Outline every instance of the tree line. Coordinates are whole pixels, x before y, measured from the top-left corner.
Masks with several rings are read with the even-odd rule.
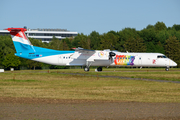
[[[158,22],[154,25],[149,25],[145,28],[139,31],[133,28],[125,28],[119,31],[112,31],[112,30],[106,33],[100,34],[96,31],[92,31],[89,35],[85,35],[82,33],[80,33],[75,37],[68,38],[60,40],[54,37],[50,43],[44,43],[40,40],[29,38],[32,44],[35,46],[58,50],[71,50],[71,48],[77,47],[81,47],[85,49],[99,50],[108,49],[113,50],[117,50],[123,52],[127,51],[130,52],[143,52],[162,53],[164,54],[171,59],[175,61],[178,65],[179,68],[180,66],[180,25],[175,24],[171,27],[167,27],[164,22]],[[16,53],[10,34],[5,36],[0,36],[0,68],[3,68],[8,69],[12,67],[16,69],[33,69],[37,68],[42,69],[51,68],[55,69],[56,68],[69,68],[65,66],[59,66],[49,65],[17,57],[13,54]]]

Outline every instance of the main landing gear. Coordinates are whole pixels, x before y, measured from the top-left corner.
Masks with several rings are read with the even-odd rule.
[[[84,67],[84,71],[88,72],[89,71],[89,67],[85,66],[87,67]]]
[[[97,67],[99,68],[96,69],[94,70],[99,72],[102,71],[102,67]],[[87,67],[84,67],[84,71],[88,72],[89,71],[89,67],[85,66]]]
[[[84,71],[88,72],[89,70],[90,65],[91,67],[92,62],[86,61],[86,66],[84,67]]]
[[[90,61],[86,61],[86,66],[84,67],[84,71],[88,72],[89,70],[90,65],[91,67],[92,62]],[[98,72],[102,71],[102,67],[98,67],[95,71],[99,71]]]
[[[99,72],[102,71],[102,67],[99,67],[95,70]]]

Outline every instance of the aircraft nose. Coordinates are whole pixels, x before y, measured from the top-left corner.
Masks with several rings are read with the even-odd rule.
[[[177,66],[177,63],[173,61],[172,62],[172,66]]]
[[[173,61],[173,65],[176,66],[177,66],[177,63]]]

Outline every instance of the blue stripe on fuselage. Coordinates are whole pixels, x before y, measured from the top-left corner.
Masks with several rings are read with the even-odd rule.
[[[15,53],[16,56],[28,59],[34,59],[42,57],[50,56],[54,55],[65,54],[73,53],[76,51],[62,51],[49,49],[35,46],[33,46],[33,47],[36,52],[32,52],[31,50],[27,51],[23,51],[21,52]]]

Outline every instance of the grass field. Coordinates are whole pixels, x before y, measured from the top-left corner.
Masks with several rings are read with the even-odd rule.
[[[176,68],[170,68],[170,71],[165,71],[165,69],[163,68],[147,68],[139,69],[133,68],[135,69],[125,68],[112,68],[106,69],[108,68],[104,69],[103,68],[103,72],[94,72],[94,68],[93,70],[92,68],[90,72],[85,72],[81,69],[76,70],[70,69],[72,70],[60,70],[61,72],[65,72],[80,73],[92,75],[98,75],[96,74],[100,75],[113,76],[118,76],[134,78],[143,78],[150,79],[163,80],[176,81],[180,81],[180,69]]]
[[[106,69],[102,72],[94,72],[94,69],[89,72],[84,72],[83,69],[70,69],[62,70],[64,69],[56,70],[50,70],[49,74],[47,70],[25,71],[16,71],[12,73],[10,72],[0,73],[0,97],[25,97],[42,98],[65,99],[74,99],[97,100],[101,100],[124,101],[150,102],[180,102],[180,84],[176,83],[167,83],[147,81],[137,80],[131,80],[112,78],[104,78],[98,77],[98,75],[117,76],[124,76],[134,78],[145,78],[166,80],[173,81],[180,81],[180,69],[170,69],[170,71],[163,71],[165,70],[160,68],[158,69],[133,69],[127,68],[115,69],[109,68],[111,69]],[[81,73],[91,75],[97,75],[96,77],[79,75],[60,74],[62,73]]]

